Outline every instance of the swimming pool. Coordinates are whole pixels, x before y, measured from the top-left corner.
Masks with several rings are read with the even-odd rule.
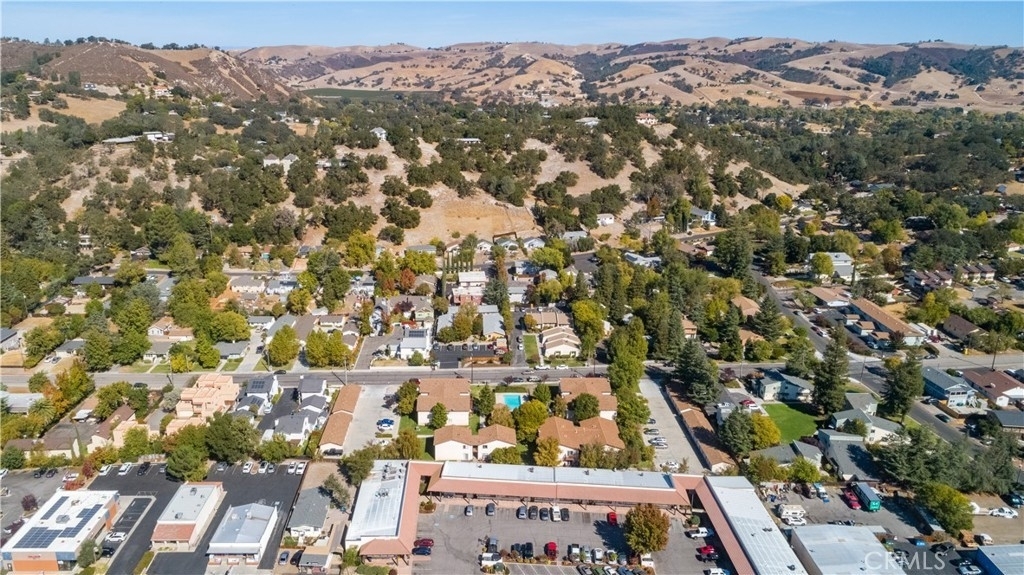
[[[523,396],[519,394],[507,393],[502,394],[498,394],[501,400],[510,410],[514,410],[518,408],[523,402]]]

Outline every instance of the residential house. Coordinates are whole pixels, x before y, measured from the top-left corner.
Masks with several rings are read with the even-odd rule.
[[[246,414],[253,414],[265,415],[270,412],[273,406],[270,402],[266,401],[260,396],[256,395],[252,395],[243,398],[236,402],[233,409],[234,416],[246,416]],[[250,422],[255,425],[254,417]]]
[[[625,445],[619,435],[617,426],[614,421],[600,417],[594,417],[582,421],[577,425],[566,419],[559,417],[548,417],[538,429],[538,440],[553,437],[558,441],[559,449],[563,465],[572,465],[576,463],[582,446],[595,444],[600,446],[607,451],[616,451],[625,449]]]
[[[479,240],[476,247],[477,252],[490,254],[492,252],[494,244],[487,240]]]
[[[539,237],[531,237],[523,240],[522,244],[524,249],[532,251],[533,250],[542,248],[546,246],[546,243],[544,239]]]
[[[213,345],[218,351],[222,360],[240,360],[248,353],[249,345],[248,339],[236,342],[219,342]]]
[[[547,308],[529,312],[525,316],[530,317],[535,327],[542,330],[554,327],[571,325],[568,315],[555,308]]]
[[[696,339],[698,335],[697,325],[693,322],[685,317],[681,317],[681,322],[683,330],[683,337],[688,340],[692,339]]]
[[[419,395],[416,401],[416,407],[417,423],[422,426],[430,424],[430,413],[432,408],[439,403],[443,404],[448,412],[447,424],[458,426],[469,426],[469,415],[472,409],[472,399],[470,393],[469,380],[462,378],[432,378],[419,380]]]
[[[250,328],[265,331],[269,329],[276,321],[273,316],[248,316],[248,323]]]
[[[583,230],[572,230],[564,232],[561,236],[561,239],[567,243],[571,247],[575,246],[575,243],[590,237],[588,232]],[[614,223],[614,215],[612,221]],[[599,224],[600,226],[600,219]]]
[[[58,346],[54,352],[55,356],[60,359],[80,355],[84,352],[85,340],[81,338],[78,338],[69,340]]]
[[[854,264],[853,260],[848,254],[841,252],[823,252],[831,261],[833,268],[833,273],[832,277],[838,278],[843,281],[848,282],[853,279],[854,271]],[[810,254],[806,263],[810,264],[811,260],[816,254]]]
[[[1018,436],[1018,440],[1024,440],[1024,411],[1016,410],[990,410],[988,413],[989,418],[993,420],[999,425],[1002,430]]]
[[[767,401],[802,402],[810,402],[814,384],[804,379],[784,373],[778,370],[767,370],[763,376],[756,381],[756,391],[759,397]]]
[[[818,304],[831,308],[843,308],[848,306],[850,298],[842,294],[837,290],[820,286],[816,286],[806,291],[813,296]]]
[[[481,315],[483,327],[482,332],[482,337],[487,340],[495,340],[499,338],[505,337],[506,332],[504,326],[503,319],[500,313],[487,313]]]
[[[557,271],[550,269],[544,269],[538,272],[536,280],[538,284],[544,283],[550,281],[554,281],[558,280],[559,274]]]
[[[344,315],[327,314],[319,317],[318,323],[321,330],[328,332],[342,329],[348,320],[348,316]]]
[[[832,414],[829,420],[829,428],[839,430],[850,420],[859,420],[863,422],[867,430],[867,434],[863,439],[868,443],[884,442],[899,432],[902,426],[896,423],[877,416],[877,401],[870,393],[847,393],[846,398],[846,409]]]
[[[282,435],[286,441],[297,444],[306,440],[312,432],[317,428],[318,422],[318,415],[304,411],[300,411],[295,413],[284,416],[277,419],[273,429],[264,430],[263,440],[270,440],[274,435]]]
[[[426,360],[429,356],[431,351],[432,341],[429,329],[414,329],[404,328],[405,332],[403,337],[400,341],[396,353],[399,358],[407,360],[411,359],[417,352]]]
[[[114,446],[114,429],[122,422],[134,421],[135,417],[135,412],[129,405],[122,405],[98,425],[89,438],[86,448],[90,453],[97,449],[108,446]]]
[[[640,267],[649,268],[656,268],[660,266],[662,261],[661,257],[655,256],[648,257],[634,252],[626,251],[623,257],[629,263]]]
[[[598,227],[610,226],[615,223],[615,215],[608,213],[601,213],[596,215],[596,220]]]
[[[460,286],[454,286],[451,291],[451,300],[452,304],[457,305],[470,304],[477,305],[482,304],[484,288],[481,286],[466,287]]]
[[[270,343],[276,333],[286,326],[291,327],[295,325],[297,319],[296,316],[287,313],[279,317],[266,332],[265,341],[266,345]]]
[[[597,398],[599,406],[599,416],[614,421],[617,410],[617,398],[612,392],[609,380],[604,377],[577,377],[575,378],[562,378],[559,382],[559,393],[571,410],[573,401],[582,394],[588,394]]]
[[[470,271],[466,272],[458,272],[458,285],[461,287],[484,287],[487,282],[487,276],[485,271]]]
[[[293,327],[300,345],[304,347],[307,339],[316,327],[317,323],[317,316],[310,314],[304,314],[298,317]]]
[[[255,294],[261,294],[265,292],[267,286],[263,280],[257,277],[249,275],[235,276],[230,283],[231,290],[238,293]]]
[[[387,137],[387,132],[384,128],[380,127],[376,127],[371,129],[371,133],[375,136],[381,141],[386,141]]]
[[[414,253],[420,253],[430,255],[436,257],[437,255],[437,249],[434,245],[428,244],[422,244],[420,245],[416,245],[410,246],[405,249],[405,254]]]
[[[179,328],[170,316],[165,316],[155,321],[148,329],[147,334],[150,338],[163,338],[178,342],[179,341],[189,341],[195,338],[191,328]]]
[[[540,334],[540,342],[541,352],[546,358],[555,357],[575,357],[579,356],[581,349],[581,341],[572,329],[568,326],[563,325],[545,330]]]
[[[953,376],[944,371],[929,367],[924,367],[922,371],[925,386],[924,390],[927,395],[941,401],[945,401],[949,407],[963,407],[975,405],[975,390],[961,377]]]
[[[199,376],[195,384],[182,390],[179,400],[175,407],[175,418],[170,421],[166,428],[166,435],[172,435],[184,427],[190,425],[204,426],[207,419],[216,413],[230,411],[239,395],[239,386],[234,383],[232,376],[213,373],[206,373]]]
[[[311,543],[320,537],[323,532],[327,518],[330,502],[330,498],[326,492],[318,486],[301,490],[292,508],[286,526],[290,535],[298,540],[299,544]]]
[[[21,337],[17,331],[9,328],[0,328],[0,350],[5,351],[9,351],[20,348],[21,344]]]
[[[539,267],[529,260],[516,260],[513,264],[511,270],[513,275],[521,277],[526,277],[533,278],[539,270]]]
[[[701,209],[696,207],[690,207],[690,215],[693,221],[694,221],[701,226],[715,226],[716,224],[717,217],[713,211]]]
[[[142,356],[143,361],[154,363],[168,360],[171,348],[178,342],[167,340],[150,341],[150,347]]]
[[[296,276],[287,275],[283,275],[272,279],[266,284],[265,291],[266,295],[275,295],[281,297],[287,296],[292,291],[298,287],[298,282]]]
[[[529,283],[520,281],[508,281],[508,292],[510,305],[521,305],[526,303],[526,296],[529,289]]]
[[[638,124],[646,126],[653,126],[659,124],[657,117],[652,114],[644,112],[636,115],[635,119]]]
[[[365,298],[373,298],[376,288],[376,281],[372,274],[365,274],[362,276],[356,277],[351,280],[350,293]]]
[[[980,281],[992,281],[995,277],[995,269],[991,266],[987,264],[980,264],[976,265],[965,265],[960,268],[961,276],[965,283],[972,283]]]
[[[81,297],[85,297],[87,288],[92,285],[98,285],[105,291],[111,288],[115,285],[115,281],[113,277],[105,276],[80,276],[73,279],[71,283],[76,291],[76,296]]]
[[[858,435],[839,432],[831,429],[819,429],[817,436],[825,460],[831,462],[837,475],[844,481],[877,481],[881,476],[873,457],[867,449],[864,442],[864,438]]]
[[[973,338],[984,334],[985,332],[978,326],[958,315],[952,314],[942,323],[942,330],[951,337],[962,342],[966,342]]]
[[[45,397],[42,393],[12,393],[5,390],[0,390],[0,396],[9,412],[23,414],[28,413],[33,404]]]
[[[264,157],[262,163],[263,167],[267,167],[276,165],[280,165],[280,158],[273,154],[269,154]]]
[[[730,303],[740,311],[741,315],[745,318],[751,317],[757,314],[760,309],[758,302],[744,296],[738,295],[730,300]]]
[[[987,369],[964,370],[964,379],[991,404],[1003,408],[1008,407],[1011,403],[1024,401],[1024,385],[1004,372]]]
[[[750,458],[757,456],[775,460],[781,468],[787,468],[799,458],[802,457],[811,462],[820,470],[823,454],[819,447],[800,441],[793,440],[788,444],[775,446],[760,450],[753,451],[749,453]]]
[[[878,341],[889,339],[896,334],[902,335],[905,344],[909,346],[916,346],[924,343],[925,335],[913,328],[905,322],[897,318],[869,300],[862,298],[856,298],[851,302],[853,311],[863,319],[873,322],[876,330],[868,337]],[[880,334],[886,334],[887,337],[879,337]]]
[[[910,270],[904,274],[904,280],[908,287],[911,289],[926,293],[944,287],[950,287],[953,283],[953,275],[948,272],[943,270],[925,271]]]
[[[251,379],[245,384],[241,391],[241,398],[255,397],[259,397],[269,405],[281,391],[276,375],[266,375]]]
[[[497,424],[481,428],[477,434],[473,434],[469,427],[454,425],[447,425],[435,431],[433,444],[434,454],[434,459],[438,461],[488,461],[492,452],[500,448],[515,447],[517,443],[515,429]]]
[[[312,396],[325,396],[327,387],[326,380],[322,377],[310,374],[305,374],[300,376],[300,380],[297,389],[298,399],[301,403]]]

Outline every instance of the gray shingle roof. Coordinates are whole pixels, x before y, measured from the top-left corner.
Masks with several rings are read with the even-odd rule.
[[[287,524],[289,530],[305,527],[322,527],[325,523],[328,511],[329,497],[316,487],[302,490],[299,494]]]

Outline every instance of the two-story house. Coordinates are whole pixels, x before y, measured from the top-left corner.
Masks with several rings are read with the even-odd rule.
[[[493,425],[482,428],[475,435],[468,427],[455,425],[448,425],[435,431],[434,436],[434,459],[438,461],[488,461],[492,452],[497,449],[516,446],[516,434],[514,429],[500,425]]]

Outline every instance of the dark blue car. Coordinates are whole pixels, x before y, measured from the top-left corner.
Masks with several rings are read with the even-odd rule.
[[[412,555],[430,556],[432,552],[432,548],[428,547],[416,547],[412,549]]]

